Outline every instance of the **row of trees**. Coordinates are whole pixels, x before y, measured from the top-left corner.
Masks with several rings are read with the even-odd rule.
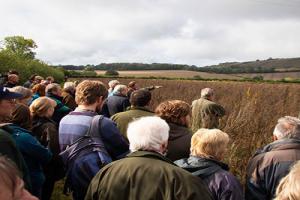
[[[58,67],[62,67],[67,70],[84,70],[88,71],[101,70],[115,70],[119,71],[126,70],[185,70],[203,72],[215,73],[226,74],[249,73],[270,73],[275,72],[275,68],[256,66],[258,67],[248,66],[240,66],[236,64],[225,66],[203,67],[198,67],[194,65],[169,64],[167,63],[154,63],[150,64],[138,63],[102,63],[98,65],[78,65],[80,66],[72,65],[61,65]]]
[[[2,76],[10,70],[16,70],[21,74],[20,79],[21,82],[25,82],[32,74],[37,74],[44,77],[48,76],[52,76],[59,82],[64,81],[64,70],[61,68],[55,68],[40,60],[35,57],[36,55],[35,49],[39,46],[31,39],[27,39],[22,36],[10,36],[12,37],[7,37],[1,42],[3,46],[0,46],[0,72]]]

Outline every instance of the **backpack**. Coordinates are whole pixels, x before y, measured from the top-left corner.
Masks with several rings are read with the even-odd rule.
[[[74,174],[72,174],[72,169],[74,164],[76,160],[83,160],[92,154],[97,153],[101,162],[101,166],[91,166],[91,168],[97,168],[101,169],[105,165],[113,161],[105,147],[101,137],[101,122],[104,117],[101,115],[97,115],[93,117],[93,118],[90,126],[86,134],[78,139],[74,142],[72,144],[68,145],[66,149],[59,154],[65,166],[66,170],[66,175],[67,177],[64,188],[65,195],[70,189],[73,190],[75,189],[72,186],[72,181]],[[79,177],[79,179],[82,179],[82,182],[87,182],[86,179],[95,176],[89,171],[84,171],[86,167],[78,167],[82,171],[76,174],[86,174],[86,177]],[[82,165],[89,165],[89,163],[82,163]],[[78,169],[77,165],[75,169]],[[78,180],[78,177],[75,178]]]

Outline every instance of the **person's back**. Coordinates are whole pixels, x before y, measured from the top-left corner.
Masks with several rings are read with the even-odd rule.
[[[192,102],[192,119],[191,128],[193,132],[194,132],[201,128],[207,128],[211,129],[214,128],[219,128],[219,119],[223,116],[225,115],[225,111],[223,107],[220,105],[208,99],[204,98],[201,98]]]
[[[106,102],[110,117],[117,113],[121,112],[126,111],[127,107],[128,107],[131,105],[127,96],[127,87],[124,85],[118,85],[114,88],[114,92],[113,95],[108,97]]]
[[[117,113],[110,118],[115,122],[116,122],[117,126],[121,133],[121,134],[127,138],[127,133],[126,133],[128,125],[130,122],[141,117],[150,116],[154,115],[154,113],[148,109],[147,108],[150,102],[151,98],[151,94],[149,91],[145,90],[135,90],[130,97],[130,99],[131,107],[126,111],[118,113]]]
[[[168,123],[170,127],[170,133],[168,146],[168,150],[167,157],[173,161],[183,158],[188,157],[190,153],[190,143],[192,135],[192,134],[188,128],[187,127],[172,123]]]
[[[127,138],[126,129],[127,131],[128,124],[132,121],[141,117],[150,116],[154,115],[154,113],[149,110],[145,108],[132,107],[127,110],[128,111],[117,113],[110,118],[116,123],[118,128],[123,136],[126,138]]]
[[[300,160],[300,120],[294,117],[286,116],[287,117],[280,118],[273,132],[273,137],[275,141],[269,144],[258,150],[249,162],[247,168],[246,185],[245,196],[247,200],[269,200],[274,198],[275,196],[276,189],[280,181],[288,172],[290,167],[295,161]]]
[[[125,200],[127,199],[146,200],[151,199],[164,200],[203,199],[207,200],[211,199],[210,195],[207,188],[201,180],[176,166],[170,161],[157,153],[146,151],[138,151],[128,155],[127,157],[118,161],[112,163],[104,167],[93,179],[89,187],[85,200],[93,200],[104,199],[117,200],[121,199]]]
[[[61,120],[59,128],[59,141],[61,150],[65,150],[67,146],[73,144],[78,139],[85,135],[90,128],[93,118],[98,115],[97,111],[101,110],[103,102],[107,96],[107,91],[102,82],[96,81],[82,81],[77,87],[75,98],[78,107],[72,112],[67,115]],[[73,191],[73,199],[83,199],[90,181],[103,165],[101,154],[97,151],[94,152],[83,154],[77,157],[74,162],[67,163],[67,181],[71,190]],[[98,133],[92,133],[98,136],[102,141],[106,150],[112,159],[114,160],[122,158],[128,153],[128,144],[124,138],[121,135],[114,122],[105,117],[99,119],[98,124]]]

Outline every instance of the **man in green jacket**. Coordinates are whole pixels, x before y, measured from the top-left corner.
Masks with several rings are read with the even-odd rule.
[[[164,156],[166,154],[169,134],[169,126],[165,121],[158,117],[151,116],[149,117],[143,117],[129,124],[127,133],[130,144],[130,150],[133,152],[125,158],[114,162],[101,169],[93,179],[86,194],[85,200],[98,200],[102,199],[117,200],[148,200],[152,199],[161,200],[202,200],[211,200],[212,198],[207,188],[201,179],[178,167]]]
[[[4,123],[6,118],[10,117],[15,106],[15,99],[23,97],[22,96],[22,95],[18,93],[11,92],[5,87],[0,86],[0,154],[5,156],[14,162],[22,174],[27,189],[31,190],[31,185],[28,170],[24,160],[11,135],[12,130],[8,127],[8,124]]]
[[[203,128],[211,129],[215,128],[219,128],[219,119],[225,115],[225,109],[220,105],[214,102],[213,101],[214,97],[214,93],[213,89],[209,88],[205,88],[201,90],[201,98],[192,102],[192,109],[191,128],[194,134],[198,129]]]
[[[145,89],[140,89],[135,91],[130,95],[130,99],[131,107],[126,111],[118,113],[112,116],[111,119],[116,123],[118,128],[123,136],[127,139],[127,132],[126,134],[127,128],[129,123],[141,117],[148,116],[153,116],[154,114],[153,112],[147,109],[147,107],[150,103],[151,99],[151,92]]]

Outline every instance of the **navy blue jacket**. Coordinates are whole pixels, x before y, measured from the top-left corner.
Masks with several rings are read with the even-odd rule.
[[[117,113],[122,112],[127,110],[125,109],[131,105],[129,101],[128,97],[119,95],[117,94],[113,94],[113,96],[108,97],[106,102],[110,117]]]

